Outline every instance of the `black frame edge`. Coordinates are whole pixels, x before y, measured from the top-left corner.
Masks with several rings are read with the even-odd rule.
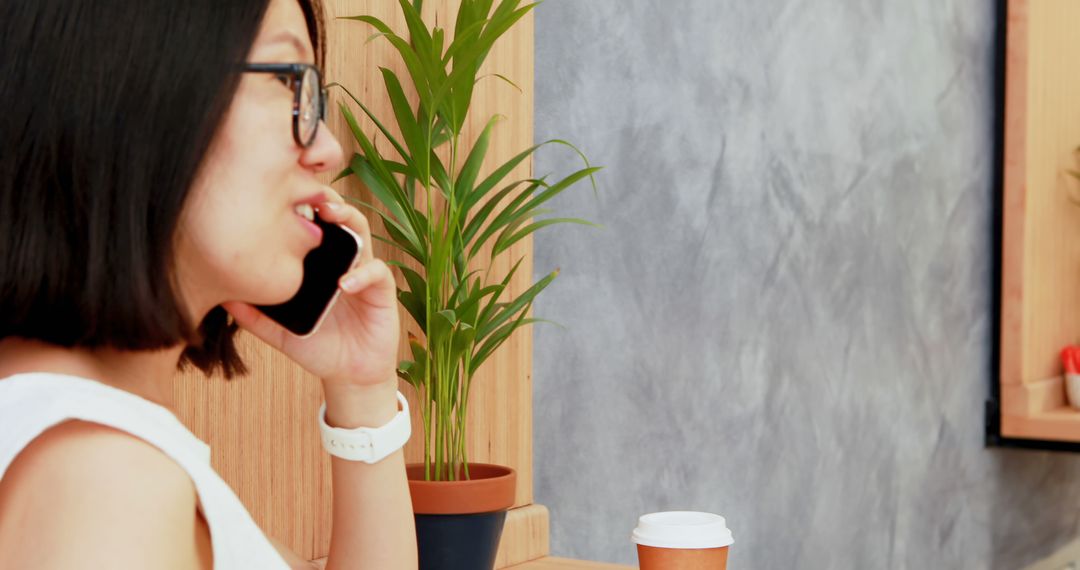
[[[991,272],[992,331],[989,397],[984,406],[985,447],[1002,446],[1000,427],[1000,359],[1002,252],[1003,234],[1002,230],[1003,196],[1005,87],[1005,59],[1007,39],[1007,0],[997,0],[995,4],[995,24],[993,74],[993,166],[992,181],[993,191],[991,219],[993,251]]]

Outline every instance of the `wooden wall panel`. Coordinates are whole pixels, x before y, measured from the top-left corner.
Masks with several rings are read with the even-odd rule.
[[[1080,76],[1075,71],[1080,58],[1080,37],[1075,32],[1075,23],[1080,21],[1080,2],[1073,0],[1010,0],[1008,24],[1002,262],[1003,266],[1001,340],[1002,432],[1004,436],[1061,440],[1080,440],[1080,414],[1066,408],[1058,351],[1065,345],[1080,343],[1080,183],[1066,173],[1078,166],[1074,151],[1080,144]]]
[[[231,382],[192,373],[178,375],[175,390],[181,420],[212,447],[212,463],[248,507],[257,523],[268,533],[309,559],[324,557],[329,549],[331,510],[329,458],[320,446],[315,417],[323,396],[318,380],[260,341],[244,333],[240,344],[252,373]],[[507,342],[476,376],[471,394],[467,449],[470,461],[503,463],[519,470],[516,507],[532,504],[532,332],[525,328]],[[529,15],[493,49],[483,73],[496,72],[511,78],[525,93],[491,77],[479,82],[464,139],[473,141],[493,113],[505,115],[494,134],[485,173],[533,143],[533,19]],[[362,23],[333,19],[337,16],[374,14],[405,34],[396,1],[326,0],[328,32],[327,82],[341,82],[383,118],[392,116],[377,67],[389,67],[404,75],[403,64],[387,42],[379,39],[366,43],[373,30]],[[495,263],[492,276],[499,279],[518,257],[526,257],[510,288],[515,295],[527,289],[532,279],[532,241],[526,238]],[[356,146],[336,105],[345,94],[331,89],[331,107],[326,121],[350,157]],[[454,22],[456,0],[427,1],[425,19],[443,25]],[[413,436],[406,448],[407,462],[423,462],[422,428],[418,414],[414,413]],[[333,185],[339,192],[371,202],[371,196],[353,177]],[[377,257],[405,261],[382,243],[374,243]],[[419,401],[411,386],[400,383],[414,409]],[[518,178],[532,175],[529,160],[514,173]],[[402,338],[414,325],[402,310]],[[375,233],[382,234],[381,223],[375,221]],[[328,184],[333,175],[326,174],[322,180]],[[400,357],[407,357],[404,340]]]
[[[1024,379],[1040,379],[1061,373],[1058,351],[1064,345],[1080,342],[1080,202],[1080,196],[1074,180],[1067,176],[1067,170],[1077,167],[1074,151],[1080,144],[1080,39],[1075,30],[1080,18],[1080,3],[1073,0],[1038,0],[1030,4],[1029,28],[1036,31],[1028,36],[1028,69],[1029,85],[1026,166],[1027,198],[1024,243],[1025,304],[1031,309],[1025,314]]]

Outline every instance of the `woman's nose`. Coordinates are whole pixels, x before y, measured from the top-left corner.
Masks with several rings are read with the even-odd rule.
[[[306,167],[318,172],[339,168],[343,162],[344,156],[343,150],[339,142],[324,122],[320,121],[316,135],[311,145],[305,148],[300,158],[302,164]]]

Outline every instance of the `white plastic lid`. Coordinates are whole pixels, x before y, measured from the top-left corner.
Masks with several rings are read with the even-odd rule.
[[[682,548],[686,549],[715,548],[730,546],[734,542],[732,534],[726,525],[726,520],[720,515],[703,512],[681,511],[671,511],[647,514],[639,517],[638,526],[633,530],[632,539],[634,543],[645,546],[665,548]]]

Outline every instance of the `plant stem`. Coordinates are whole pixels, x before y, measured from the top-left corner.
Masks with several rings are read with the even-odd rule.
[[[437,406],[438,386],[435,386],[435,398],[431,398],[432,382],[432,374],[435,363],[433,348],[430,341],[430,335],[424,330],[428,362],[425,368],[425,405],[436,407],[428,414],[435,422],[436,443],[438,438],[439,420],[436,416],[439,410]],[[427,224],[428,242],[428,250],[427,265],[431,263],[431,253],[434,236],[431,221],[431,182],[429,176],[424,181],[425,196],[429,223]],[[425,322],[429,327],[432,320],[432,291],[429,286],[426,291],[425,316]],[[425,481],[432,481],[431,472],[430,451],[425,440]],[[439,468],[438,458],[436,458],[435,467],[437,481]],[[425,273],[430,276],[430,267],[425,267]]]
[[[460,451],[461,443],[463,439],[464,429],[461,424],[460,419],[465,411],[465,405],[460,396],[461,378],[459,368],[455,362],[454,369],[454,373],[459,375],[459,381],[458,388],[459,392],[458,397],[459,406],[455,418],[455,431],[452,443],[453,452],[456,460],[460,460]]]
[[[440,351],[440,373],[442,392],[441,408],[443,411],[441,435],[439,453],[444,459],[440,464],[440,471],[445,466],[447,467],[446,480],[453,480],[452,463],[453,458],[449,452],[450,425],[451,419],[452,409],[450,405],[449,379],[446,373],[445,360],[445,352]]]
[[[430,402],[428,389],[425,385],[425,391],[419,396],[424,399],[419,406],[422,418],[425,464],[425,480],[430,480],[429,475],[430,465],[428,461],[430,430],[430,411],[426,404]]]
[[[453,221],[457,219],[456,185],[455,181],[458,174],[456,165],[458,152],[459,136],[455,134],[450,138],[450,161],[448,175],[450,186],[447,190],[448,201],[446,209],[444,226],[452,241],[460,230]],[[463,438],[463,430],[459,424],[449,443],[450,467],[452,480],[458,480],[458,471],[457,467],[461,462],[461,458],[457,451],[459,446],[458,441]],[[447,362],[447,372],[456,376],[459,392],[462,380],[457,362]],[[453,256],[447,256],[447,274],[454,271],[460,286],[461,275],[457,275]],[[455,399],[457,403],[455,410],[455,421],[465,409],[459,394]],[[448,355],[452,352],[452,345],[448,348]],[[448,294],[452,294],[451,290]]]
[[[464,382],[463,408],[464,412],[461,425],[465,426],[467,421],[468,402],[471,391],[471,387],[472,375],[470,371],[472,357],[471,348],[464,352],[463,374]],[[465,475],[467,480],[471,478],[468,467],[467,447],[463,441],[460,450],[465,469]]]
[[[433,356],[438,355],[435,359],[437,374],[437,404],[439,420],[437,432],[436,449],[436,480],[443,480],[442,478],[445,462],[445,454],[446,424],[449,420],[449,416],[446,389],[446,377],[443,368],[443,355],[442,351],[438,346],[434,346]]]
[[[463,412],[459,420],[462,427],[462,431],[464,431],[467,420],[467,407],[471,383],[471,379],[466,377],[464,384],[464,391],[462,408]],[[470,479],[468,467],[467,452],[463,437],[460,446],[460,452],[465,469],[465,479]]]

